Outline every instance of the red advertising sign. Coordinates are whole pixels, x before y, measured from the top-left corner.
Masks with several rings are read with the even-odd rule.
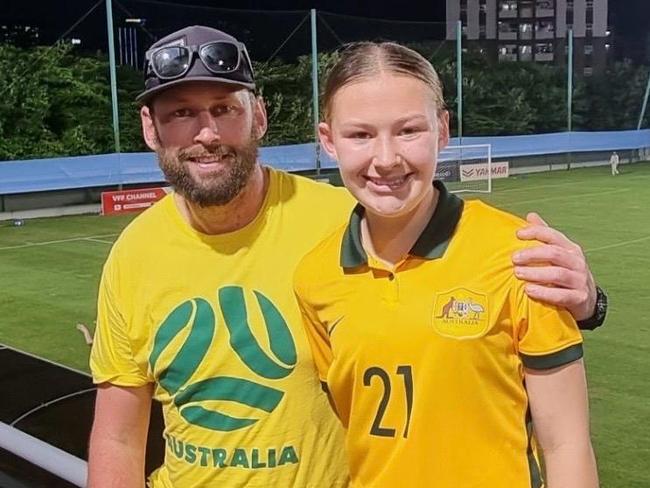
[[[151,206],[166,195],[169,190],[168,188],[157,187],[155,188],[148,188],[131,190],[104,192],[101,195],[101,211],[102,215],[108,215],[125,213],[137,211],[141,211]]]

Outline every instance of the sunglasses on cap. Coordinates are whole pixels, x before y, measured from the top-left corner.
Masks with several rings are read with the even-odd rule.
[[[185,76],[190,70],[197,56],[199,58],[207,70],[216,75],[232,73],[237,71],[242,63],[246,63],[252,75],[252,64],[244,44],[223,40],[209,42],[195,46],[165,46],[147,53],[146,57],[147,63],[145,78],[150,77],[152,71],[158,79],[169,80]]]

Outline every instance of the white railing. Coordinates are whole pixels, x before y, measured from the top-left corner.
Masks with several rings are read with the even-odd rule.
[[[0,422],[0,447],[57,476],[79,487],[86,487],[87,463],[81,459],[4,423]]]

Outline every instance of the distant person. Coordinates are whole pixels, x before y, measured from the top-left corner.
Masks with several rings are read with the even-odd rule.
[[[616,151],[614,151],[611,156],[609,162],[610,164],[612,177],[619,174],[618,168],[619,162],[619,156]]]
[[[152,397],[162,403],[165,426],[165,461],[147,482],[153,487],[343,487],[349,483],[344,450],[344,434],[320,386],[292,287],[292,278],[299,260],[328,234],[345,222],[354,203],[345,191],[264,166],[258,160],[258,145],[268,128],[264,102],[257,93],[252,68],[245,46],[227,33],[196,25],[176,32],[156,42],[146,54],[145,89],[138,97],[145,141],[157,154],[161,168],[175,191],[140,215],[127,227],[113,247],[105,265],[99,290],[98,317],[90,363],[98,391],[89,454],[89,487],[143,487],[146,438]],[[581,249],[562,234],[546,226],[537,214],[531,214],[528,227],[519,233],[521,239],[542,241],[515,258],[520,276],[531,282],[526,292],[536,298],[567,308],[590,329],[603,321],[596,307],[598,294]]]

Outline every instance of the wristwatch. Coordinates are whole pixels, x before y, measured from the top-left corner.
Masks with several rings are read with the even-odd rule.
[[[598,286],[596,286],[597,296],[594,314],[590,317],[586,319],[578,321],[576,322],[580,330],[592,330],[602,325],[606,316],[608,304],[608,298],[604,291]]]

